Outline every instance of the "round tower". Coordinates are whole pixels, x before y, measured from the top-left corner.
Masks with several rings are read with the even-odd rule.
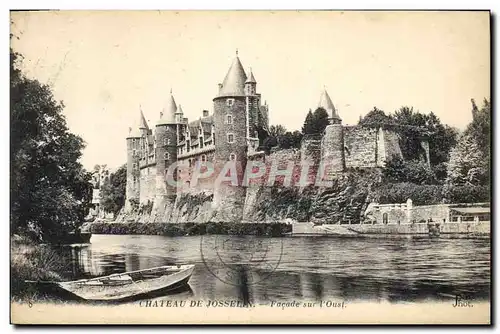
[[[129,127],[129,134],[126,138],[127,148],[127,166],[126,189],[125,212],[130,212],[139,204],[140,194],[140,171],[139,164],[141,153],[141,140],[142,136],[141,131],[137,128],[134,130]]]
[[[176,187],[172,184],[168,184],[167,179],[167,172],[170,166],[177,162],[177,123],[176,121],[177,105],[171,92],[164,107],[160,114],[160,118],[157,122],[155,132],[156,150],[155,154],[156,158],[156,198],[159,205],[163,207],[164,200],[170,198],[175,197],[176,193]],[[176,178],[175,171],[173,172],[172,177]]]
[[[325,170],[325,174],[327,178],[330,173],[342,172],[345,168],[344,143],[344,130],[342,125],[342,121],[337,112],[328,93],[325,88],[321,95],[318,107],[326,110],[329,116],[329,123],[325,129],[322,140],[321,147],[321,162]]]
[[[215,218],[224,221],[231,221],[240,220],[242,216],[245,191],[241,186],[244,170],[246,166],[247,156],[247,138],[248,134],[247,103],[245,88],[245,84],[247,77],[237,54],[231,65],[226,75],[222,84],[219,84],[219,90],[218,94],[214,99],[215,151],[215,169],[216,173],[220,173],[228,161],[234,161],[236,168],[238,179],[238,186],[229,186],[225,184],[220,185],[219,189],[214,189],[214,205],[218,212]]]

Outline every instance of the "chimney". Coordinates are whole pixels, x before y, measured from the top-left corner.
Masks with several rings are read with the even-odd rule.
[[[208,117],[209,115],[209,111],[207,110],[203,110],[203,117]]]

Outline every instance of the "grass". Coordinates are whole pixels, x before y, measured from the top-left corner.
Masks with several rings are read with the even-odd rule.
[[[10,280],[11,286],[11,300],[21,302],[36,300],[43,300],[47,297],[37,289],[35,284],[26,282],[27,281],[60,281],[64,279],[59,273],[66,269],[67,264],[59,254],[46,245],[39,245],[25,238],[17,237],[13,237],[11,243],[11,267]]]

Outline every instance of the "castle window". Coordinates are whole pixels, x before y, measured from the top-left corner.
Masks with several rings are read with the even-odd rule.
[[[234,99],[230,98],[231,99],[227,99],[226,102],[226,103],[228,107],[232,107],[234,104]]]
[[[133,179],[134,184],[136,181],[136,176],[134,174]]]
[[[383,222],[384,224],[388,224],[388,213],[383,213]]]
[[[234,143],[234,134],[230,133],[228,134],[227,135],[227,142],[230,143]]]
[[[207,158],[205,154],[201,155],[201,160],[200,158],[201,162],[206,162],[207,160]]]
[[[229,160],[232,161],[236,161],[236,154],[235,153],[231,153],[229,157]]]
[[[232,116],[233,115],[227,115],[226,118],[226,124],[231,124],[233,123]]]
[[[136,154],[136,150],[134,148],[133,152],[133,156],[137,155]]]
[[[166,145],[170,145],[170,139],[166,138],[164,138],[164,143],[165,147]]]
[[[165,152],[164,157],[165,160],[169,160],[170,159],[170,155],[169,152]]]

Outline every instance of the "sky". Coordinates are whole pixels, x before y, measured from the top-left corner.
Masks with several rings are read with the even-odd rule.
[[[257,89],[269,106],[270,124],[281,124],[290,130],[300,130],[308,109],[317,107],[322,89],[326,88],[344,124],[354,124],[375,106],[389,114],[402,106],[411,106],[423,113],[434,112],[444,123],[462,129],[472,120],[470,98],[479,102],[490,97],[490,32],[488,12],[423,12],[255,11],[62,11],[58,12],[11,12],[12,32],[20,38],[13,40],[12,47],[24,56],[23,69],[27,75],[51,86],[56,99],[65,102],[64,112],[70,131],[81,136],[87,142],[81,162],[90,170],[95,164],[105,164],[114,169],[126,162],[126,137],[130,127],[138,127],[140,107],[153,128],[172,89],[176,102],[182,105],[185,116],[192,120],[201,116],[203,108],[213,112],[213,99],[237,51],[247,73],[251,67],[257,82]]]

